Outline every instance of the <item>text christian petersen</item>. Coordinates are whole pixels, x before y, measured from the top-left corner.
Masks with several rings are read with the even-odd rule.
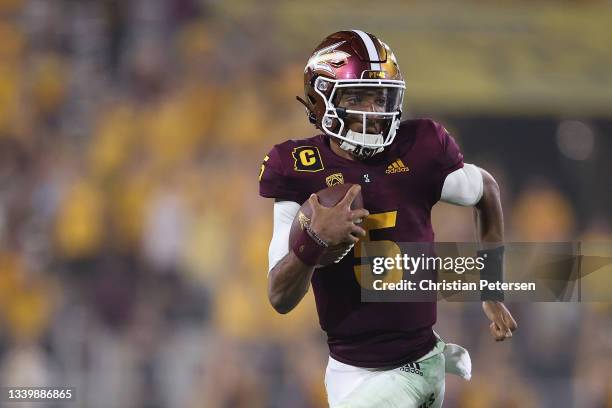
[[[482,271],[485,266],[483,257],[442,257],[421,255],[416,257],[398,254],[394,257],[373,257],[372,262],[372,274],[381,275],[394,270],[400,270],[408,272],[413,275],[418,271],[452,271],[459,275],[463,274],[467,271]],[[536,291],[535,282],[511,282],[489,281],[481,278],[478,282],[470,282],[459,280],[448,281],[444,280],[439,281],[431,279],[413,280],[402,279],[398,281],[388,282],[382,279],[377,279],[372,282],[372,289],[377,290],[396,290],[445,291],[481,291],[485,290],[518,291]]]

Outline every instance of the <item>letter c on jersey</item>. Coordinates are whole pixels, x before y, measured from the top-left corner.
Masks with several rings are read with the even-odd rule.
[[[294,170],[298,171],[315,172],[323,170],[324,168],[320,153],[317,147],[313,146],[302,146],[294,149],[292,153],[293,158],[295,162],[294,166]]]

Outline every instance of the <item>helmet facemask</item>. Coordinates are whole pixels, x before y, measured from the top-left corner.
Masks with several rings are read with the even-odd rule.
[[[365,79],[332,80],[318,75],[313,88],[325,102],[325,112],[321,121],[321,128],[327,135],[337,138],[340,142],[340,147],[360,158],[370,157],[380,152],[392,143],[399,125],[405,85],[403,80]]]

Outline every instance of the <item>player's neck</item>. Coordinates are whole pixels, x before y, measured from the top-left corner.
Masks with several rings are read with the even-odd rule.
[[[332,138],[330,138],[329,142],[331,150],[337,155],[341,157],[349,160],[356,161],[356,159],[352,154],[345,150],[341,148],[337,141]]]

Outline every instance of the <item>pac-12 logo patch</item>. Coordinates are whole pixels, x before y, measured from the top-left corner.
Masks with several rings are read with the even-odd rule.
[[[342,173],[335,173],[331,175],[326,177],[326,184],[330,187],[340,184],[344,184],[344,181]]]
[[[294,149],[292,153],[295,162],[294,166],[294,170],[298,171],[315,172],[320,171],[324,169],[323,163],[318,148],[314,146],[301,146]]]

